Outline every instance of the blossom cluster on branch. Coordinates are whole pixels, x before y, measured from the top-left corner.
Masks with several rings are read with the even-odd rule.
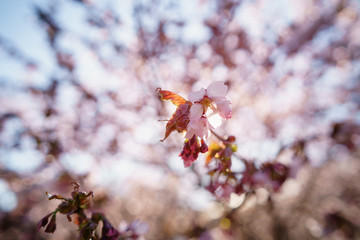
[[[177,107],[171,118],[167,121],[165,136],[162,142],[175,130],[180,133],[185,132],[185,141],[183,149],[179,155],[182,159],[185,167],[189,167],[198,157],[200,153],[207,153],[206,162],[208,169],[208,176],[210,176],[210,182],[206,189],[218,198],[223,198],[228,199],[231,193],[235,193],[239,194],[247,192],[251,192],[258,187],[265,187],[272,191],[278,191],[287,178],[290,176],[290,168],[284,164],[274,161],[265,162],[258,167],[253,161],[245,159],[241,159],[245,169],[241,172],[235,172],[231,170],[232,162],[232,158],[237,149],[234,136],[230,136],[225,139],[219,136],[213,131],[216,128],[209,122],[208,117],[212,114],[218,114],[224,119],[229,119],[231,116],[231,102],[225,97],[227,93],[228,89],[224,82],[217,81],[210,84],[207,88],[189,94],[189,101],[174,93],[157,88],[157,92],[162,100],[170,100]],[[208,138],[211,132],[220,142],[215,142],[208,146],[205,142]]]
[[[170,119],[167,122],[165,136],[163,142],[173,131],[186,132],[185,139],[185,143],[182,151],[180,155],[184,162],[184,167],[189,167],[198,157],[200,153],[206,153],[208,150],[205,140],[209,137],[210,131],[214,129],[214,126],[207,120],[211,113],[218,114],[225,119],[229,119],[231,116],[231,112],[230,101],[225,98],[229,87],[222,82],[218,81],[212,83],[205,89],[190,93],[188,101],[175,93],[158,88],[157,91],[162,100],[170,100],[177,108]]]

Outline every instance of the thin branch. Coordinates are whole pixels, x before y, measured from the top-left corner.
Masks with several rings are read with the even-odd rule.
[[[230,142],[227,141],[227,140],[220,136],[211,129],[210,128],[211,133],[225,144]]]

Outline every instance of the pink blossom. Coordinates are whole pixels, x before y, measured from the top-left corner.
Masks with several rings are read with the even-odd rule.
[[[207,138],[209,134],[209,130],[213,128],[207,119],[205,115],[208,109],[211,108],[214,112],[219,114],[222,118],[227,119],[231,117],[231,112],[230,101],[225,98],[228,88],[223,82],[217,81],[209,85],[207,89],[202,88],[201,90],[194,92],[190,93],[189,100],[194,103],[190,109],[189,119],[190,121],[187,127],[187,132],[185,138],[189,139],[194,135],[200,138]]]
[[[200,138],[206,138],[208,137],[211,126],[206,117],[203,116],[203,106],[198,103],[194,103],[190,109],[189,119],[190,121],[188,125],[187,126],[187,131],[185,136],[187,139],[191,139],[191,137],[195,135],[196,136]]]
[[[135,236],[140,236],[145,234],[149,229],[149,227],[147,223],[136,220],[130,224],[129,229],[133,234]]]
[[[229,119],[231,116],[231,112],[230,101],[225,98],[226,95],[228,90],[228,86],[223,83],[225,82],[217,81],[212,83],[206,88],[208,89],[201,88],[201,90],[194,92],[190,93],[189,98],[190,101],[195,103],[199,103],[203,105],[204,111],[205,112],[209,106],[210,107],[211,107],[213,111],[219,113],[221,117],[225,119]]]

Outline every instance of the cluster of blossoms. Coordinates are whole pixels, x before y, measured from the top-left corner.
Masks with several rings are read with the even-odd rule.
[[[222,82],[217,81],[212,83],[205,89],[203,88],[198,91],[190,93],[189,100],[187,100],[172,92],[159,89],[157,91],[162,100],[171,100],[174,105],[178,107],[176,110],[168,121],[165,134],[163,141],[174,131],[182,132],[186,132],[185,137],[185,143],[182,151],[180,155],[184,162],[184,167],[189,167],[198,157],[199,153],[204,153],[208,151],[208,147],[204,141],[209,137],[211,130],[215,128],[208,122],[209,113],[218,114],[224,119],[229,119],[231,116],[231,112],[230,101],[225,98],[229,87]]]
[[[190,93],[188,101],[177,94],[159,89],[157,90],[162,100],[170,100],[177,106],[176,110],[168,121],[165,134],[163,141],[174,131],[185,132],[185,143],[180,155],[184,162],[185,167],[190,166],[198,157],[199,153],[207,153],[206,164],[209,170],[210,182],[205,188],[218,198],[229,198],[231,193],[235,193],[239,194],[253,191],[259,187],[266,187],[272,191],[278,191],[287,178],[291,175],[290,168],[278,162],[266,162],[257,167],[254,161],[241,159],[244,165],[244,170],[240,172],[234,172],[231,170],[233,154],[237,149],[234,136],[230,136],[225,139],[213,133],[220,141],[212,143],[208,147],[205,141],[214,127],[208,122],[209,112],[220,115],[221,118],[226,119],[231,117],[230,101],[225,98],[228,88],[223,82],[214,82],[205,89]]]

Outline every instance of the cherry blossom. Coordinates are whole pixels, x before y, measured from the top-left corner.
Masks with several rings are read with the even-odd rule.
[[[200,90],[189,94],[189,100],[193,103],[190,109],[189,119],[190,121],[188,124],[187,129],[186,138],[189,139],[194,135],[200,138],[208,138],[210,129],[214,129],[208,121],[206,114],[209,108],[214,112],[219,114],[223,118],[228,120],[231,116],[231,112],[230,101],[225,98],[228,88],[223,82],[218,81],[211,84],[205,89],[203,88]]]
[[[231,118],[231,112],[230,101],[226,99],[226,95],[228,90],[228,86],[223,83],[225,82],[217,81],[210,84],[206,89],[202,88],[198,91],[190,93],[189,96],[189,100],[194,103],[192,107],[201,104],[205,113],[209,106],[214,112],[219,113],[219,115],[225,119]]]
[[[206,117],[203,116],[203,109],[202,105],[198,104],[193,104],[190,109],[189,118],[190,121],[187,126],[187,131],[185,137],[185,138],[189,139],[194,135],[200,138],[204,138],[206,139],[209,135],[210,128],[213,128],[208,121]]]
[[[199,153],[204,153],[208,151],[208,148],[203,139],[207,139],[210,134],[210,131],[215,128],[208,122],[208,110],[210,109],[215,113],[219,114],[222,118],[227,119],[231,117],[230,101],[225,98],[228,90],[228,87],[222,82],[217,81],[212,83],[205,89],[203,88],[198,91],[190,93],[189,97],[189,101],[178,95],[172,92],[158,88],[157,91],[162,101],[163,100],[169,100],[177,107],[171,118],[167,122],[165,136],[162,142],[169,136],[171,132],[176,131],[180,133],[185,131],[185,143],[182,151],[179,156],[183,159],[185,167],[189,167],[198,157]]]

